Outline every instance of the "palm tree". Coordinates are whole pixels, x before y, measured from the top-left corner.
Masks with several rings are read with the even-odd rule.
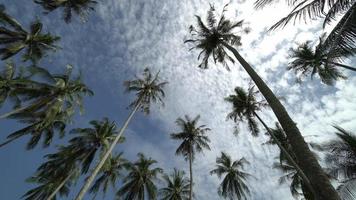
[[[166,183],[166,187],[163,188],[159,190],[160,195],[162,199],[163,200],[189,200],[190,186],[190,181],[189,179],[185,177],[185,175],[184,171],[180,171],[175,168],[173,173],[169,175],[166,175],[168,174],[163,175],[163,178]]]
[[[104,195],[104,198],[107,191],[109,185],[110,183],[114,189],[115,189],[118,178],[122,176],[122,171],[124,168],[127,162],[127,160],[122,157],[122,152],[118,154],[113,156],[112,156],[107,160],[105,164],[101,170],[101,174],[90,189],[89,192],[94,194],[93,200],[95,198],[101,187]]]
[[[16,93],[21,94],[23,101],[28,104],[0,116],[0,118],[14,118],[24,123],[30,124],[28,126],[13,133],[8,136],[8,140],[1,144],[0,147],[5,145],[25,135],[31,134],[32,137],[28,145],[28,149],[35,147],[43,135],[45,135],[44,146],[46,147],[51,143],[55,130],[59,130],[60,136],[64,135],[65,126],[70,120],[74,113],[76,106],[78,106],[82,113],[82,100],[84,95],[93,95],[93,93],[81,80],[79,76],[71,80],[72,67],[69,66],[64,74],[56,75],[52,75],[42,68],[36,67],[30,68],[35,71],[40,71],[35,73],[45,73],[49,83],[36,83],[36,87],[29,86],[25,88],[15,88]]]
[[[0,27],[0,44],[1,46],[0,51],[1,59],[4,60],[9,58],[20,52],[21,50],[26,49],[26,51],[23,55],[23,60],[25,61],[30,60],[35,61],[41,58],[49,50],[56,50],[57,48],[55,42],[59,41],[60,37],[51,35],[50,33],[42,34],[42,23],[37,20],[30,25],[30,31],[25,30],[20,23],[6,13],[5,12],[5,6],[0,5],[0,24],[3,24]]]
[[[293,165],[289,164],[287,160],[285,160],[281,163],[274,163],[274,168],[278,169],[284,173],[284,175],[280,177],[279,182],[281,184],[285,183],[288,179],[291,183],[290,184],[290,189],[292,196],[296,198],[301,195],[303,195],[305,200],[313,200],[315,199],[313,195],[313,194],[304,183],[297,171],[295,167]]]
[[[334,127],[337,131],[336,134],[338,138],[327,143],[321,146],[324,151],[328,151],[328,154],[326,156],[326,161],[328,165],[328,170],[333,177],[340,178],[347,180],[356,178],[356,134],[355,134],[340,127],[335,125]]]
[[[148,114],[150,110],[151,103],[156,103],[158,102],[163,104],[163,99],[165,95],[163,88],[168,82],[160,82],[159,77],[159,72],[153,76],[148,68],[144,68],[143,78],[139,78],[135,80],[130,81],[126,81],[124,84],[126,87],[127,92],[135,91],[137,98],[129,105],[133,109],[122,127],[117,135],[115,139],[110,146],[110,147],[95,168],[90,176],[86,181],[83,187],[82,187],[75,200],[81,200],[84,196],[96,176],[113,150],[123,133],[126,129],[129,123],[136,112],[140,109],[146,114]]]
[[[332,200],[339,199],[336,191],[333,187],[316,159],[310,150],[303,137],[297,127],[295,122],[291,118],[285,108],[271,90],[248,63],[245,60],[234,47],[234,45],[238,45],[241,37],[234,33],[234,29],[243,25],[242,21],[235,23],[228,20],[224,17],[225,6],[222,14],[219,20],[216,20],[213,7],[212,6],[208,13],[208,25],[206,26],[202,21],[200,17],[197,17],[199,30],[198,30],[191,26],[192,39],[186,41],[195,45],[194,47],[202,50],[200,54],[203,55],[203,61],[201,67],[206,68],[207,66],[209,57],[213,56],[214,60],[225,64],[225,58],[229,59],[226,50],[228,50],[232,53],[249,75],[267,101],[282,127],[285,131],[290,142],[297,159],[300,163],[300,167],[310,181],[318,197]]]
[[[218,193],[223,197],[230,200],[237,199],[247,199],[247,195],[251,192],[246,184],[247,178],[252,175],[247,173],[242,170],[245,164],[249,164],[249,162],[244,158],[234,161],[232,161],[231,157],[224,152],[221,152],[221,156],[216,158],[216,168],[209,172],[211,175],[215,174],[220,178],[224,175],[223,181],[221,183],[218,189]]]
[[[323,45],[325,41],[325,35],[321,36],[319,42],[314,51],[313,50],[311,45],[311,41],[308,41],[300,45],[295,49],[291,49],[291,53],[290,56],[293,60],[289,63],[288,69],[293,70],[298,74],[302,76],[306,76],[310,74],[312,78],[317,72],[322,82],[329,85],[333,84],[333,82],[339,79],[343,79],[347,78],[339,71],[339,67],[351,70],[356,72],[356,68],[345,65],[338,62],[339,58],[339,55],[335,53],[331,55],[327,52]]]
[[[144,154],[138,152],[138,159],[136,162],[127,164],[126,167],[129,173],[123,180],[123,184],[117,193],[117,197],[120,199],[129,200],[144,200],[146,199],[151,200],[155,200],[157,197],[157,188],[154,182],[159,174],[164,171],[160,168],[152,168],[152,166],[158,162],[150,158],[146,158]]]
[[[47,199],[49,200],[56,199],[56,195],[58,192],[60,196],[67,196],[69,192],[70,188],[73,183],[77,178],[78,170],[77,165],[77,161],[70,150],[69,151],[67,147],[61,146],[58,152],[53,154],[49,154],[45,156],[48,160],[39,167],[36,172],[35,175],[26,180],[29,182],[34,183],[39,185],[25,193],[23,196],[26,200]]]
[[[283,153],[283,158],[287,159],[299,173],[301,177],[305,180],[305,184],[309,187],[312,192],[313,190],[308,179],[297,163],[295,156],[292,156],[290,152],[286,149],[288,148],[290,150],[289,146],[283,145],[282,142],[286,143],[286,140],[281,140],[273,133],[277,132],[271,130],[257,113],[257,111],[260,111],[262,107],[269,105],[264,101],[257,101],[255,96],[260,92],[254,90],[254,86],[250,87],[247,93],[243,88],[239,87],[235,87],[235,95],[230,95],[225,98],[226,101],[233,104],[233,112],[229,113],[227,117],[235,121],[234,122],[247,120],[248,126],[253,136],[258,136],[259,130],[257,123],[254,118],[255,116],[264,127],[273,140],[273,143],[277,145]]]
[[[77,128],[72,130],[71,133],[77,135],[69,140],[69,144],[65,146],[60,146],[58,152],[53,154],[49,154],[45,156],[48,160],[37,169],[36,175],[34,181],[41,183],[41,180],[47,180],[43,183],[50,185],[51,187],[46,189],[42,187],[38,187],[35,191],[42,192],[44,190],[48,191],[46,198],[50,200],[55,198],[56,194],[62,190],[62,188],[69,184],[71,179],[75,179],[78,170],[82,174],[86,174],[89,170],[92,162],[97,154],[103,154],[109,147],[110,142],[114,140],[116,132],[117,132],[115,123],[110,121],[106,117],[101,121],[94,120],[90,122],[91,128]],[[122,160],[120,153],[119,155],[113,157],[107,162],[105,166],[113,166],[116,161]],[[121,138],[120,143],[124,142],[124,138]],[[97,183],[98,187],[99,188],[101,183]],[[97,192],[94,188],[92,192]]]
[[[193,194],[193,172],[192,167],[193,161],[195,157],[196,152],[201,152],[205,149],[210,150],[209,144],[210,140],[206,134],[211,129],[206,127],[206,125],[197,125],[200,118],[200,114],[193,119],[186,115],[185,114],[185,119],[179,118],[176,120],[176,124],[181,128],[181,132],[171,134],[171,139],[182,141],[182,142],[179,146],[176,151],[176,155],[182,155],[185,159],[185,160],[189,161],[190,177],[190,185],[189,200],[192,200]]]
[[[323,29],[340,15],[342,15],[342,17],[337,24],[332,30],[326,39],[325,45],[330,51],[328,55],[333,58],[335,51],[338,54],[346,57],[351,56],[356,54],[356,31],[354,23],[356,19],[356,2],[352,1],[337,1],[315,0],[310,1],[294,0],[287,0],[288,4],[294,7],[292,11],[285,17],[283,18],[271,27],[270,30],[276,29],[280,27],[285,27],[289,22],[303,19],[305,22],[307,18],[312,19],[324,18]],[[275,2],[274,0],[258,0],[254,3],[256,8],[261,8],[270,3]]]
[[[288,180],[291,182],[290,187],[291,194],[296,198],[300,195],[303,195],[306,200],[315,200],[313,192],[309,188],[309,187],[301,177],[298,173],[297,168],[289,161],[287,155],[282,151],[280,151],[279,158],[279,162],[274,164],[274,168],[278,169],[285,174],[279,179],[279,183],[282,184]],[[275,135],[275,139],[271,137],[269,141],[265,143],[273,145],[278,143],[275,142],[278,141],[295,161],[295,156],[287,139],[286,135],[283,130],[277,122],[276,124],[276,129],[269,129]]]
[[[63,17],[66,23],[72,22],[71,21],[73,12],[78,15],[79,15],[82,20],[86,20],[87,16],[88,16],[89,12],[94,10],[94,7],[97,3],[97,1],[91,0],[34,0],[34,2],[40,5],[46,10],[46,14],[55,10],[58,8],[63,8]]]

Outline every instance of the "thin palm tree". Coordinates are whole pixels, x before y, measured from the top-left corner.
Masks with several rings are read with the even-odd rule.
[[[338,138],[336,139],[321,145],[322,150],[327,151],[326,158],[326,162],[328,165],[328,170],[330,173],[330,175],[336,178],[340,178],[345,180],[354,179],[356,178],[356,134],[355,134],[340,127],[335,125],[334,128],[338,131],[334,134],[336,134]]]
[[[312,78],[317,72],[322,82],[328,85],[332,85],[335,80],[347,78],[338,70],[341,68],[356,71],[356,68],[354,68],[338,62],[340,56],[335,53],[331,55],[328,52],[323,46],[325,41],[325,34],[319,38],[319,44],[315,48],[315,50],[312,49],[311,41],[308,41],[300,45],[295,49],[290,49],[290,58],[293,60],[289,63],[288,70],[294,70],[297,75],[301,75],[300,76],[299,80],[302,76],[306,76],[310,74]]]
[[[354,23],[356,19],[356,1],[337,1],[333,0],[329,1],[325,0],[314,0],[310,1],[296,0],[285,0],[289,5],[294,7],[292,11],[285,17],[283,18],[271,27],[270,30],[276,29],[280,27],[284,27],[292,21],[301,20],[307,21],[307,19],[313,20],[316,19],[324,18],[323,27],[324,28],[333,21],[338,20],[338,16],[343,15],[336,25],[332,30],[326,39],[325,46],[329,48],[330,52],[329,54],[332,58],[335,51],[338,54],[346,57],[351,56],[356,54],[356,41],[356,31]],[[277,1],[274,0],[258,0],[254,3],[256,8],[262,8],[267,5]]]
[[[123,184],[116,194],[118,199],[131,200],[144,200],[146,199],[151,200],[155,200],[157,197],[157,188],[154,182],[158,178],[156,177],[164,171],[160,168],[154,167],[153,169],[152,166],[158,162],[150,158],[146,158],[145,154],[139,153],[138,156],[139,157],[137,161],[133,163],[129,163],[125,166],[128,171],[127,176],[123,180]]]
[[[290,187],[291,194],[296,198],[302,194],[306,200],[315,200],[313,193],[305,183],[298,172],[297,168],[289,161],[284,151],[280,151],[279,158],[279,163],[274,163],[273,167],[279,170],[285,174],[279,178],[279,183],[281,184],[285,183],[287,180],[291,182]],[[275,139],[271,137],[266,143],[267,144],[275,145],[277,139],[279,142],[295,161],[295,156],[287,139],[286,135],[283,130],[277,122],[276,124],[276,128],[270,130],[275,135]]]
[[[129,105],[133,109],[122,127],[117,135],[115,139],[111,144],[109,149],[107,151],[103,156],[90,176],[86,181],[83,187],[82,187],[75,200],[81,200],[84,196],[96,176],[113,150],[119,140],[136,112],[140,109],[147,115],[150,111],[151,103],[163,103],[163,99],[165,95],[163,88],[168,82],[160,82],[159,76],[159,72],[154,75],[150,72],[148,68],[144,68],[143,78],[139,78],[135,80],[129,81],[124,82],[127,92],[132,92],[132,91],[136,92],[136,99]]]
[[[127,160],[123,158],[123,154],[121,151],[121,153],[111,156],[106,162],[101,171],[100,175],[94,183],[92,187],[90,188],[89,192],[95,195],[93,197],[94,200],[96,196],[101,188],[102,188],[103,196],[104,198],[110,183],[110,185],[115,189],[116,187],[116,183],[118,179],[122,176],[122,172],[127,162]]]
[[[77,178],[76,174],[80,173],[85,174],[89,171],[91,164],[96,156],[99,156],[109,148],[109,144],[115,139],[115,134],[118,132],[115,123],[106,118],[100,121],[94,120],[89,123],[93,127],[85,128],[80,128],[72,129],[71,134],[77,135],[69,140],[69,144],[65,146],[60,146],[57,153],[45,155],[48,160],[37,169],[36,175],[34,181],[41,183],[41,179],[46,180],[45,184],[50,184],[52,189],[39,187],[35,190],[38,192],[42,192],[42,190],[51,191],[51,193],[47,193],[46,199],[50,200],[55,198],[56,194],[62,190],[62,188],[71,183],[70,181]],[[105,166],[111,166],[115,163],[113,159],[122,159],[120,155],[112,157]],[[125,141],[123,137],[120,141],[121,142]]]
[[[233,105],[233,111],[229,113],[227,117],[235,121],[234,122],[247,120],[248,126],[253,136],[258,136],[260,131],[257,123],[255,120],[255,116],[264,127],[273,140],[274,144],[278,144],[277,145],[283,153],[283,158],[286,158],[293,166],[298,172],[301,177],[305,180],[305,184],[309,187],[312,192],[313,190],[308,179],[297,163],[295,156],[292,156],[290,152],[290,147],[287,151],[287,146],[284,146],[282,142],[288,142],[284,140],[278,140],[281,139],[274,135],[275,131],[271,130],[257,113],[263,107],[269,105],[264,101],[257,101],[256,96],[259,92],[254,90],[254,86],[250,86],[247,93],[243,88],[239,87],[235,87],[235,94],[227,96],[225,100]]]
[[[215,169],[211,170],[210,173],[211,175],[216,174],[220,180],[224,176],[223,180],[220,185],[218,189],[218,194],[222,196],[223,198],[232,200],[235,199],[247,199],[247,196],[251,193],[246,183],[247,178],[251,176],[250,174],[243,171],[243,166],[250,163],[244,158],[237,160],[233,161],[229,155],[224,152],[221,152],[221,156],[216,158],[216,165]]]
[[[35,147],[43,135],[45,135],[44,146],[46,147],[51,143],[55,130],[59,130],[61,138],[64,134],[65,125],[68,123],[75,112],[76,107],[79,107],[81,112],[83,111],[82,100],[84,95],[93,95],[93,93],[81,80],[80,76],[71,79],[72,67],[68,66],[65,74],[53,75],[42,68],[36,67],[31,67],[34,73],[45,73],[48,83],[39,83],[28,85],[28,87],[24,88],[19,87],[15,88],[16,93],[21,94],[21,102],[27,104],[0,116],[0,119],[5,118],[13,118],[17,119],[21,122],[29,124],[28,126],[13,133],[8,136],[8,140],[1,144],[0,147],[5,145],[25,135],[31,134],[32,138],[28,144],[29,149]]]
[[[47,199],[47,200],[56,199],[57,192],[61,196],[67,196],[70,190],[72,184],[74,183],[78,176],[78,170],[77,166],[76,159],[71,152],[65,146],[60,146],[58,152],[51,154],[46,155],[47,161],[40,166],[37,170],[34,176],[27,179],[28,182],[39,185],[25,193],[23,196],[26,200]]]
[[[55,10],[59,8],[63,8],[63,17],[66,23],[72,22],[71,21],[73,12],[78,15],[81,19],[83,22],[87,19],[89,12],[94,10],[94,7],[97,3],[97,1],[91,0],[34,0],[34,2],[40,5],[46,10],[46,14]]]
[[[241,36],[235,34],[234,29],[242,26],[243,22],[241,21],[234,23],[224,17],[225,8],[219,20],[217,20],[214,14],[215,9],[213,7],[209,10],[207,19],[209,24],[205,26],[200,17],[197,17],[199,30],[191,26],[192,39],[186,40],[186,42],[193,43],[195,48],[202,50],[200,55],[203,55],[203,61],[201,67],[206,68],[208,63],[209,57],[213,56],[214,60],[222,63],[226,63],[225,58],[230,59],[226,50],[228,50],[232,53],[249,75],[272,109],[282,127],[285,131],[290,142],[297,159],[300,163],[300,167],[310,181],[318,197],[332,200],[339,199],[338,194],[331,184],[329,180],[316,159],[310,150],[296,124],[291,118],[285,108],[271,90],[250,65],[245,60],[234,47],[235,46],[240,44]]]
[[[293,197],[297,198],[301,195],[304,196],[304,200],[313,200],[315,199],[313,195],[313,194],[304,183],[297,171],[295,167],[293,165],[289,164],[287,160],[285,160],[281,163],[274,163],[274,168],[278,169],[285,174],[279,178],[279,183],[282,184],[286,182],[287,180],[290,181],[290,190]]]
[[[55,44],[61,37],[51,35],[50,33],[42,34],[42,23],[37,20],[30,25],[30,30],[28,31],[24,29],[20,23],[6,13],[4,5],[0,5],[0,24],[3,26],[0,26],[0,51],[1,59],[4,60],[9,58],[20,52],[21,50],[26,49],[26,51],[22,56],[24,61],[30,60],[35,61],[39,59],[46,54],[47,51],[51,50],[55,50],[58,48]]]
[[[184,171],[180,171],[175,168],[173,173],[169,175],[166,174],[162,176],[166,184],[166,186],[165,187],[160,189],[159,191],[160,197],[161,195],[161,200],[189,200],[190,186],[190,181],[189,179],[185,177],[185,175]]]
[[[206,127],[206,125],[197,125],[200,118],[200,114],[193,119],[186,115],[185,114],[185,119],[179,117],[176,121],[177,126],[178,125],[181,130],[181,132],[171,134],[171,138],[174,140],[183,141],[179,146],[176,151],[176,155],[182,155],[185,159],[185,160],[189,161],[190,181],[190,185],[189,200],[192,200],[193,196],[193,171],[192,167],[196,152],[201,152],[205,149],[210,150],[209,144],[210,140],[206,134],[211,129]]]

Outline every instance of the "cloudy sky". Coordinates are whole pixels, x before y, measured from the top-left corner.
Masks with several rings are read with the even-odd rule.
[[[62,70],[66,64],[71,64],[82,71],[84,80],[94,91],[96,96],[86,99],[86,111],[84,115],[75,117],[73,127],[86,127],[90,120],[108,117],[121,126],[129,112],[126,107],[134,97],[125,93],[121,83],[148,67],[155,71],[161,70],[162,79],[168,82],[164,107],[154,106],[150,115],[137,114],[125,133],[126,143],[117,147],[115,151],[124,151],[128,160],[135,160],[137,152],[142,152],[158,161],[158,165],[168,173],[175,167],[188,171],[188,164],[174,153],[178,143],[169,140],[169,134],[176,131],[175,119],[186,114],[192,116],[201,115],[201,123],[207,125],[213,130],[209,133],[211,150],[198,155],[194,163],[195,191],[197,199],[213,200],[220,199],[216,192],[219,181],[215,176],[210,176],[209,172],[214,166],[215,160],[222,150],[227,152],[235,159],[245,157],[251,164],[244,169],[255,176],[248,181],[251,191],[251,199],[260,200],[292,199],[287,185],[279,185],[278,180],[280,173],[272,165],[278,153],[277,148],[261,144],[269,138],[263,135],[257,138],[251,137],[244,125],[240,125],[241,131],[237,137],[232,134],[234,125],[231,121],[226,121],[226,116],[232,107],[224,102],[223,98],[232,93],[236,86],[248,87],[249,78],[239,65],[231,65],[231,71],[227,71],[221,66],[211,64],[209,70],[198,69],[197,51],[188,51],[189,46],[182,42],[188,37],[188,27],[196,21],[194,15],[205,16],[209,6],[208,1],[200,0],[102,0],[85,24],[78,21],[66,25],[61,18],[61,12],[57,11],[44,16],[40,7],[29,0],[0,0],[7,8],[8,12],[25,26],[38,17],[44,22],[46,30],[61,37],[60,50],[44,59],[41,64],[54,72]],[[285,97],[283,103],[303,134],[307,141],[322,142],[334,137],[331,125],[335,123],[351,131],[356,131],[356,76],[346,71],[348,80],[338,82],[333,88],[320,83],[317,76],[313,80],[307,79],[301,84],[296,84],[294,73],[286,70],[288,62],[288,50],[299,42],[316,39],[322,33],[321,24],[317,22],[299,23],[295,26],[289,25],[285,29],[267,33],[267,29],[275,22],[287,14],[289,10],[283,3],[270,6],[265,9],[257,11],[253,9],[252,1],[232,0],[210,0],[219,12],[226,3],[231,3],[226,14],[229,18],[237,20],[244,19],[251,29],[251,33],[243,36],[240,52],[277,95]],[[23,138],[0,150],[0,199],[12,200],[19,199],[26,191],[35,186],[25,182],[25,179],[32,175],[43,160],[43,155],[53,152],[55,148],[42,149],[40,146],[30,151],[25,151],[25,144],[29,138]],[[4,140],[7,134],[21,126],[11,121],[0,121],[0,139]],[[276,119],[269,109],[260,114],[272,127]],[[69,199],[78,192],[78,188],[73,188]],[[65,140],[55,140],[54,144],[65,144]],[[113,199],[114,193],[110,192],[105,199]],[[356,64],[349,60],[347,64]]]

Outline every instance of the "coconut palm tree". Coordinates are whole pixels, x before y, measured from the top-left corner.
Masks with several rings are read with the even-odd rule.
[[[69,122],[74,113],[76,107],[78,106],[82,113],[82,100],[84,95],[93,95],[93,92],[81,81],[80,77],[71,78],[72,68],[70,65],[64,74],[56,75],[52,75],[46,72],[49,83],[38,83],[36,87],[27,86],[29,88],[16,88],[17,93],[21,94],[22,98],[21,101],[28,105],[22,105],[21,107],[0,116],[0,118],[14,118],[24,123],[30,124],[28,126],[13,133],[8,136],[8,140],[1,144],[0,147],[5,145],[25,135],[31,134],[32,138],[28,144],[28,148],[30,149],[36,146],[42,135],[46,135],[44,142],[45,147],[51,143],[55,130],[59,130],[60,136],[64,135],[65,124]],[[33,67],[31,68],[38,71],[47,72],[43,68]]]
[[[111,144],[110,147],[97,165],[93,171],[91,175],[86,181],[83,187],[82,187],[75,200],[81,200],[84,196],[96,176],[113,150],[115,146],[121,137],[135,113],[140,109],[146,114],[148,114],[150,110],[151,103],[163,103],[163,99],[165,95],[163,88],[168,82],[160,82],[159,77],[159,72],[154,75],[150,72],[148,68],[144,68],[143,78],[139,78],[135,80],[129,81],[124,82],[127,92],[136,92],[136,99],[129,105],[133,109],[122,127],[117,135],[115,139]]]
[[[162,200],[187,200],[189,199],[190,187],[190,181],[189,179],[185,177],[185,175],[184,171],[180,171],[175,168],[173,173],[169,175],[166,174],[162,176],[167,186],[159,190],[159,194],[160,194]]]
[[[26,49],[26,50],[22,57],[24,61],[30,60],[35,61],[39,59],[46,54],[47,51],[51,50],[55,50],[58,48],[55,44],[61,37],[51,35],[50,33],[42,34],[42,23],[37,20],[30,25],[30,30],[28,31],[24,29],[20,23],[10,16],[5,12],[5,6],[0,5],[0,55],[2,60],[8,59],[18,53],[22,50]]]
[[[77,135],[69,140],[69,144],[65,146],[60,146],[57,153],[45,155],[48,160],[37,169],[34,181],[41,183],[41,179],[46,180],[44,183],[52,186],[50,188],[44,187],[38,187],[35,191],[40,192],[47,191],[46,195],[46,199],[51,199],[55,198],[56,194],[62,190],[66,185],[71,184],[70,180],[77,178],[78,170],[81,174],[85,174],[89,171],[91,164],[96,156],[99,156],[109,148],[109,144],[114,140],[117,129],[115,123],[110,121],[106,118],[100,121],[94,120],[90,122],[91,128],[80,128],[72,129],[71,134]],[[109,166],[113,166],[116,161],[122,160],[120,153],[119,155],[113,157],[105,164],[107,171],[110,169]],[[101,182],[94,185],[99,189]],[[121,143],[124,141],[124,137],[119,142]],[[93,192],[97,192],[97,190],[93,188]]]
[[[26,200],[46,199],[50,200],[55,199],[58,192],[59,196],[67,196],[70,190],[71,185],[74,183],[78,176],[78,172],[77,161],[70,150],[64,146],[60,146],[58,152],[56,153],[46,155],[45,158],[48,160],[40,166],[37,170],[34,176],[31,177],[26,181],[40,185],[26,192],[23,196]]]
[[[247,178],[252,175],[247,173],[242,170],[245,164],[249,164],[249,162],[244,158],[234,161],[231,158],[231,157],[224,152],[221,152],[221,156],[216,158],[216,168],[210,171],[210,175],[216,174],[220,180],[222,176],[224,176],[223,180],[220,185],[218,189],[218,194],[222,196],[223,198],[232,200],[235,199],[247,199],[247,197],[251,192],[246,184]]]
[[[327,143],[321,145],[322,149],[328,152],[326,156],[326,161],[328,165],[328,170],[333,177],[347,180],[356,178],[356,134],[355,134],[340,127],[335,125],[334,127],[337,131],[336,134],[338,138]]]
[[[34,0],[34,2],[40,5],[46,10],[46,14],[55,10],[59,8],[63,8],[63,17],[66,23],[67,23],[71,22],[73,12],[79,16],[80,16],[81,20],[86,20],[87,16],[88,16],[89,12],[94,10],[94,7],[97,3],[97,1],[91,0]]]
[[[286,182],[287,180],[290,181],[290,190],[293,197],[297,198],[302,195],[302,197],[303,195],[305,200],[313,200],[315,199],[312,192],[310,191],[298,174],[297,170],[294,166],[289,164],[287,160],[285,160],[281,163],[274,163],[273,167],[280,170],[285,175],[282,175],[279,179],[279,183],[282,184]]]
[[[110,183],[115,190],[117,180],[122,176],[122,172],[127,162],[127,160],[123,158],[123,154],[122,152],[120,153],[112,156],[107,160],[105,164],[101,170],[100,176],[97,179],[89,191],[90,193],[94,194],[93,200],[95,198],[101,187],[104,196],[105,198],[105,195],[109,186]]]
[[[164,171],[160,168],[152,168],[152,166],[158,162],[151,158],[147,158],[144,154],[138,152],[138,159],[135,163],[127,163],[126,168],[128,172],[127,176],[123,180],[123,184],[119,190],[118,189],[117,195],[118,199],[131,200],[144,200],[146,199],[151,200],[155,200],[157,197],[157,188],[154,182],[158,178],[156,177]]]
[[[294,70],[296,74],[298,74],[301,76],[306,76],[310,74],[312,78],[317,72],[323,83],[330,85],[335,81],[339,79],[343,79],[347,78],[338,70],[341,68],[356,71],[356,68],[351,67],[338,62],[340,56],[335,53],[331,55],[326,51],[328,50],[324,48],[323,45],[325,41],[325,35],[321,36],[318,44],[313,51],[310,40],[300,45],[295,49],[291,49],[290,54],[290,58],[293,59],[289,64],[288,69],[290,70]]]
[[[306,200],[315,200],[313,193],[305,183],[299,174],[297,168],[293,166],[293,165],[288,159],[288,158],[283,151],[280,151],[279,158],[279,163],[274,163],[273,167],[280,170],[284,175],[280,177],[279,182],[281,184],[285,183],[287,180],[290,181],[290,190],[292,195],[296,198],[302,194]],[[266,142],[266,144],[276,145],[276,138],[279,142],[295,161],[295,156],[287,139],[286,135],[283,130],[277,122],[276,124],[276,128],[269,130],[275,135],[275,139],[271,137],[269,141]]]
[[[201,67],[206,68],[208,63],[209,57],[212,56],[214,60],[222,63],[226,63],[225,59],[230,59],[227,53],[227,50],[231,52],[239,62],[249,75],[272,109],[282,127],[285,131],[290,142],[297,159],[300,163],[300,167],[310,181],[317,195],[322,199],[339,199],[336,191],[331,184],[329,180],[316,159],[310,150],[296,124],[291,118],[285,108],[271,90],[250,65],[245,60],[236,49],[234,46],[238,45],[242,37],[234,33],[234,29],[241,27],[243,23],[241,21],[234,23],[224,17],[225,6],[222,14],[219,20],[217,20],[214,14],[215,9],[212,6],[208,13],[208,25],[204,24],[200,17],[197,17],[199,30],[191,26],[192,38],[186,41],[193,44],[195,48],[202,50],[199,57],[203,56]]]
[[[276,29],[280,27],[285,27],[289,22],[303,19],[305,21],[308,19],[317,19],[324,18],[323,28],[324,28],[333,21],[338,18],[338,16],[342,15],[342,17],[337,24],[330,33],[326,39],[325,45],[330,51],[329,55],[333,58],[335,51],[338,54],[346,57],[351,56],[356,54],[356,31],[354,23],[356,19],[356,2],[352,1],[339,1],[331,0],[333,1],[319,0],[306,1],[298,0],[288,0],[286,1],[289,5],[294,7],[292,11],[285,17],[283,18],[271,27],[270,30]],[[258,0],[254,3],[256,8],[263,8],[263,7],[276,1],[273,0]]]
[[[189,161],[190,177],[190,185],[189,200],[192,200],[193,194],[193,172],[192,167],[196,152],[201,152],[205,149],[210,150],[209,144],[210,140],[206,134],[211,129],[206,127],[206,125],[197,125],[200,118],[200,114],[193,119],[186,115],[185,114],[185,119],[179,117],[176,121],[177,126],[178,125],[181,130],[181,132],[171,134],[171,138],[174,140],[178,140],[183,142],[179,146],[176,151],[176,155],[182,155],[185,159],[185,160]]]
[[[277,145],[283,153],[283,158],[286,158],[294,167],[299,173],[301,177],[305,180],[305,184],[309,187],[312,192],[313,190],[308,179],[297,163],[295,156],[292,156],[289,151],[290,150],[289,146],[285,146],[282,142],[287,142],[284,140],[280,141],[278,137],[274,134],[276,131],[271,130],[257,113],[257,111],[260,111],[262,107],[269,105],[264,101],[257,101],[255,96],[260,92],[255,91],[253,86],[250,86],[247,93],[243,88],[239,87],[235,87],[235,95],[230,95],[225,98],[226,101],[233,104],[233,111],[226,116],[231,119],[235,122],[242,121],[246,120],[248,122],[248,126],[253,136],[258,136],[259,132],[258,123],[254,120],[255,116],[264,127],[273,140],[273,143]],[[286,148],[289,148],[288,150]]]

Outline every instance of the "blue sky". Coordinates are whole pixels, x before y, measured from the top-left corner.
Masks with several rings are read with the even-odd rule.
[[[145,0],[107,0],[100,2],[85,24],[75,20],[70,24],[65,24],[61,17],[61,13],[57,11],[44,16],[40,7],[28,0],[0,0],[7,7],[8,13],[15,17],[26,28],[33,19],[40,18],[46,30],[61,37],[60,45],[62,49],[42,60],[41,65],[55,72],[62,71],[67,63],[82,70],[84,80],[95,93],[95,97],[85,99],[86,111],[84,115],[75,117],[73,127],[86,127],[90,120],[108,117],[120,126],[129,112],[126,108],[134,96],[124,93],[122,82],[133,77],[147,66],[154,71],[160,70],[163,80],[169,81],[166,91],[165,107],[153,106],[150,116],[136,115],[125,134],[127,142],[117,147],[115,151],[124,151],[128,160],[135,160],[139,151],[159,161],[158,166],[169,172],[175,167],[187,170],[189,165],[181,158],[173,155],[178,143],[169,140],[169,134],[177,130],[174,121],[185,114],[192,116],[201,114],[201,123],[206,124],[212,129],[210,136],[212,150],[197,156],[194,167],[196,199],[215,200],[219,198],[215,192],[220,180],[208,173],[213,167],[217,155],[226,150],[234,159],[244,156],[252,164],[245,170],[255,176],[249,182],[252,191],[251,200],[292,199],[287,185],[278,185],[278,178],[281,174],[271,167],[278,152],[275,147],[260,145],[268,139],[263,135],[253,139],[242,124],[240,136],[236,137],[232,134],[234,124],[225,118],[231,107],[223,101],[223,97],[231,94],[236,86],[248,87],[248,75],[238,65],[231,65],[231,71],[226,71],[223,67],[211,65],[208,70],[198,69],[197,52],[188,52],[189,47],[182,42],[188,37],[188,27],[195,22],[194,14],[205,15],[209,5],[206,1],[200,0],[165,1]],[[231,2],[226,16],[245,20],[252,29],[251,33],[243,37],[241,53],[263,78],[276,94],[285,98],[283,102],[300,129],[307,141],[323,142],[333,137],[331,124],[335,123],[352,131],[356,131],[356,85],[356,76],[345,71],[349,79],[338,83],[333,87],[322,85],[317,77],[313,80],[306,79],[303,84],[296,84],[294,73],[286,70],[288,49],[305,40],[314,40],[321,34],[321,25],[316,22],[306,24],[302,23],[267,34],[266,29],[290,11],[284,4],[273,5],[261,11],[253,11],[252,2],[238,1],[217,1],[211,1],[219,11],[225,3]],[[51,148],[43,149],[39,147],[30,151],[25,151],[25,144],[28,138],[22,138],[0,150],[0,175],[3,179],[0,183],[0,199],[9,200],[19,199],[32,185],[25,183],[25,179],[32,175],[41,162],[43,155],[53,152],[55,144],[64,144],[66,139],[55,141]],[[8,121],[0,121],[1,141],[9,132],[20,128],[18,124]],[[260,114],[270,125],[274,124],[275,119],[270,110]],[[78,193],[78,188],[73,188],[69,198]],[[112,199],[114,193],[110,192],[105,199]],[[356,62],[347,61],[354,66]],[[77,185],[82,185],[80,180]]]

